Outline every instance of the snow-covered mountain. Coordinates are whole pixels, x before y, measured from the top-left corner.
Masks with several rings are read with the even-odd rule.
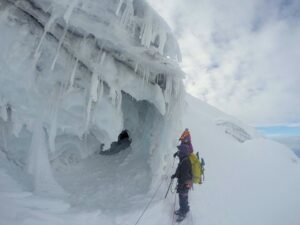
[[[164,195],[174,169],[172,153],[176,150],[177,139],[183,128],[188,127],[191,131],[194,147],[206,161],[206,182],[201,186],[195,186],[191,194],[191,214],[187,220],[188,224],[248,225],[296,225],[300,219],[300,160],[286,147],[263,138],[253,129],[239,121],[190,96],[185,96],[182,80],[184,75],[178,64],[181,59],[178,44],[166,23],[142,0],[0,0],[0,110],[0,225],[27,224],[129,225],[136,224],[172,224],[174,204],[177,200],[173,192],[164,200]],[[139,221],[141,214],[151,199],[151,203]],[[124,131],[128,137],[123,142]]]

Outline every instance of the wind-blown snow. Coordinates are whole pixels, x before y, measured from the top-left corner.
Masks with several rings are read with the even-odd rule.
[[[184,127],[190,128],[194,147],[206,161],[206,181],[201,187],[196,186],[191,194],[191,213],[186,222],[194,224],[243,225],[249,224],[276,225],[295,225],[299,220],[300,172],[299,161],[289,149],[263,138],[253,129],[198,100],[188,96],[184,104],[183,74],[178,64],[181,58],[177,42],[165,22],[142,0],[40,0],[0,0],[0,29],[1,33],[0,52],[0,193],[0,224],[80,224],[123,224],[135,224],[142,211],[157,189],[153,200],[139,224],[172,224],[175,194],[170,192],[168,199],[163,198],[171,175],[175,169],[172,165],[172,153],[176,150],[177,139]],[[123,129],[127,130],[132,141],[129,147],[112,155],[99,154],[100,150],[109,150]]]

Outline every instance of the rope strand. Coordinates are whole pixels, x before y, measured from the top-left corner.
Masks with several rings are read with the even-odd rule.
[[[153,200],[157,193],[160,187],[164,180],[162,178],[162,180],[152,196],[150,200],[147,205],[143,211],[135,224],[136,225],[138,224],[140,220],[143,216],[144,214],[147,210]]]
[[[152,196],[150,200],[141,214],[138,219],[136,223],[134,224],[137,225],[139,223],[141,219],[144,215],[148,208],[152,202],[155,196],[157,195],[158,191],[162,184],[164,180],[166,181],[167,179],[163,179],[164,177],[168,177],[168,173],[169,174],[171,169],[173,169],[175,161],[175,158],[174,158],[172,167],[167,170],[169,170],[167,175],[163,176],[162,180]],[[176,198],[176,194],[175,197],[174,209],[175,211]],[[174,219],[174,214],[173,216],[173,221]]]

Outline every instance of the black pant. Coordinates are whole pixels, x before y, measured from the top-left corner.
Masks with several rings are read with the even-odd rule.
[[[179,200],[180,212],[184,214],[185,214],[189,211],[188,194],[189,189],[184,186],[186,185],[178,185],[177,190],[178,195],[179,193]]]

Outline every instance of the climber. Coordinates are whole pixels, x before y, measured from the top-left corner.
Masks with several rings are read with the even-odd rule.
[[[189,159],[189,149],[188,145],[184,144],[180,144],[182,145],[177,146],[178,150],[179,163],[175,173],[171,177],[171,179],[177,178],[177,192],[179,196],[179,204],[180,208],[174,212],[177,216],[178,214],[177,222],[181,221],[185,218],[186,214],[189,210],[188,196],[188,192],[192,186],[192,168],[191,163]]]

